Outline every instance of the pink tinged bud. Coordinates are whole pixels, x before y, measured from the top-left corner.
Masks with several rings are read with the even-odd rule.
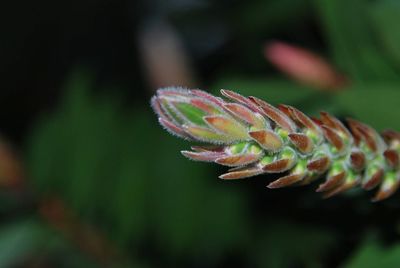
[[[242,104],[246,106],[250,109],[255,112],[261,112],[261,109],[250,100],[250,99],[243,96],[235,92],[229,90],[221,89],[221,91],[220,91],[222,95],[235,102]]]
[[[344,78],[339,74],[322,58],[313,53],[301,48],[293,46],[280,42],[274,42],[266,46],[264,53],[265,57],[273,64],[284,73],[288,75],[299,82],[319,88],[326,89],[340,89],[344,84]]]
[[[295,184],[303,180],[306,175],[305,173],[301,174],[293,174],[282,177],[277,180],[274,181],[267,185],[268,188],[272,189],[276,188],[280,188],[290,186]]]
[[[206,121],[210,127],[224,134],[229,136],[231,139],[236,140],[245,140],[249,138],[247,134],[247,129],[242,125],[227,117],[223,116],[206,116],[202,118]]]
[[[257,167],[247,167],[239,169],[232,170],[232,171],[219,176],[219,178],[226,180],[237,179],[242,179],[258,175],[259,175],[265,172],[264,171]]]
[[[273,121],[283,129],[289,132],[289,133],[294,132],[296,131],[296,127],[292,120],[286,116],[283,112],[264,101],[255,97],[251,97],[248,98],[251,100],[256,104],[260,106],[262,110],[264,115],[265,115]]]
[[[201,152],[182,151],[180,152],[186,157],[192,160],[196,161],[213,162],[219,158],[225,155],[225,153],[221,152],[207,152],[209,151]]]
[[[163,110],[159,101],[159,98],[157,96],[153,96],[151,100],[151,106],[156,114],[160,117],[166,120],[170,120],[169,119],[167,115]]]
[[[209,145],[204,145],[200,146],[191,146],[191,148],[193,151],[200,152],[223,152],[225,148],[223,147],[225,146]]]
[[[288,135],[290,140],[297,149],[303,154],[308,154],[312,152],[314,148],[314,145],[312,140],[307,136],[303,134],[296,133],[292,133]]]
[[[214,105],[210,104],[212,103],[206,103],[208,102],[203,100],[194,98],[190,100],[190,104],[199,109],[202,110],[208,114],[220,114],[222,113],[220,109],[219,109]]]
[[[265,120],[260,115],[259,117],[253,112],[244,106],[236,103],[229,103],[224,105],[224,108],[236,117],[250,125],[258,129],[264,128],[265,126]]]
[[[194,95],[205,99],[212,103],[221,108],[223,107],[224,102],[221,98],[217,97],[214,96],[201,90],[191,90],[191,93]]]
[[[182,138],[192,140],[192,137],[186,132],[182,129],[169,121],[168,121],[163,118],[159,118],[159,122],[167,131],[173,135],[175,135]]]
[[[215,131],[211,130],[208,128],[191,125],[183,125],[183,130],[192,137],[200,141],[202,141],[217,144],[230,143],[235,141],[235,140],[222,134],[216,133]]]
[[[276,152],[280,150],[283,146],[283,142],[281,138],[276,134],[272,131],[268,130],[258,130],[256,131],[252,131],[248,132],[249,136],[255,140],[260,146],[267,150],[272,152]]]

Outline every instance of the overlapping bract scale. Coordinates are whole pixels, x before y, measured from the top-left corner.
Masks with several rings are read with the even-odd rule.
[[[279,188],[294,185],[306,185],[318,179],[325,179],[317,188],[316,192],[323,192],[324,197],[330,197],[357,186],[367,190],[380,187],[372,201],[379,201],[392,195],[400,185],[400,133],[392,130],[385,131],[381,136],[372,127],[352,119],[347,120],[348,129],[340,120],[325,112],[320,112],[320,118],[310,118],[296,108],[286,105],[273,106],[265,101],[255,97],[246,97],[229,90],[220,90],[226,100],[202,91],[171,87],[158,90],[151,102],[153,109],[158,114],[160,124],[169,132],[179,137],[206,145],[193,146],[191,151],[182,151],[183,155],[192,160],[210,162],[230,167],[227,173],[220,176],[221,180],[240,179],[267,173],[283,174],[280,178],[268,184],[268,188]]]

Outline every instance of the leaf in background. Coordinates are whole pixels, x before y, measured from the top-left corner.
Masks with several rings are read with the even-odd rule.
[[[254,253],[259,267],[291,267],[294,265],[301,267],[323,267],[323,261],[331,248],[335,243],[335,235],[331,232],[327,230],[315,228],[308,226],[303,226],[286,222],[274,222],[269,224],[259,240],[258,244],[254,245]]]
[[[349,116],[366,123],[379,130],[390,128],[397,130],[400,130],[400,112],[397,107],[400,107],[400,91],[399,84],[389,84],[371,83],[367,86],[359,86],[355,85],[340,93],[336,96],[336,100],[339,107],[346,112],[346,116]]]
[[[396,244],[390,247],[383,247],[378,243],[375,240],[367,239],[360,245],[359,249],[354,252],[350,258],[343,267],[350,268],[365,268],[388,267],[398,267],[400,260],[400,244]]]
[[[237,26],[247,33],[254,33],[259,34],[260,32],[271,31],[276,31],[277,27],[281,28],[288,25],[291,26],[295,20],[306,16],[309,11],[309,3],[305,0],[271,0],[267,1],[263,0],[259,0],[255,1],[247,1],[245,6],[240,6],[239,17],[235,20],[241,23]]]
[[[362,0],[338,0],[334,1],[328,0],[315,0],[314,2],[321,21],[325,29],[325,34],[335,60],[340,70],[344,71],[353,81],[367,81],[376,80],[380,81],[388,79],[398,79],[399,78],[392,66],[386,60],[372,37],[371,29],[367,27],[369,23],[366,5],[370,1]]]
[[[12,223],[7,226],[0,226],[0,267],[10,267],[19,263],[32,254],[38,251],[39,247],[43,242],[42,238],[43,232],[43,227],[36,222],[31,220],[25,220],[27,221],[16,222]]]
[[[400,33],[397,29],[392,26],[396,25],[400,25],[400,5],[399,1],[395,0],[384,0],[374,2],[369,10],[370,16],[375,25],[373,25],[382,44],[391,58],[393,57],[397,62],[397,66],[400,66]]]

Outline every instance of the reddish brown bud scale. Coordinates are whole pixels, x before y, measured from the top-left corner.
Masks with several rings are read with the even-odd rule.
[[[166,130],[172,134],[176,135],[182,138],[191,138],[191,136],[182,129],[171,122],[163,118],[159,118],[159,122]]]
[[[348,137],[352,137],[350,133],[344,125],[337,119],[326,112],[321,112],[321,119],[324,125],[328,126],[341,132]]]
[[[249,97],[250,101],[251,100],[255,103],[260,106],[263,111],[265,115],[273,121],[283,129],[289,132],[289,133],[297,131],[296,130],[296,128],[293,122],[283,113],[278,109],[267,103],[257,98],[253,97]]]
[[[362,184],[362,187],[366,190],[370,190],[374,188],[379,185],[380,181],[381,182],[384,175],[384,170],[382,169],[378,169],[371,177],[367,179],[365,183]]]
[[[329,157],[325,156],[327,157],[323,157],[310,161],[307,165],[308,170],[313,171],[318,173],[322,173],[326,171],[329,167],[330,161]]]
[[[328,126],[324,125],[323,124],[322,128],[324,135],[329,142],[340,152],[341,152],[344,150],[345,146],[345,144],[343,140],[335,130]]]
[[[348,182],[345,182],[336,187],[329,191],[325,194],[324,193],[323,198],[329,198],[339,194],[354,187],[359,184],[359,181],[352,181]]]
[[[209,162],[213,162],[222,157],[225,154],[222,152],[207,152],[209,151],[201,152],[182,151],[180,152],[186,157],[192,160],[199,161]]]
[[[292,133],[288,135],[290,140],[300,152],[304,154],[308,154],[312,152],[314,148],[314,145],[312,140],[307,136],[303,134],[296,133]]]
[[[342,183],[346,176],[346,172],[343,171],[333,176],[327,178],[325,182],[322,184],[320,184],[316,191],[317,192],[323,192],[331,190],[331,189],[336,187]]]
[[[230,99],[246,106],[255,112],[259,112],[261,111],[260,107],[256,106],[251,100],[235,92],[229,90],[221,89],[221,94],[226,97]]]
[[[232,179],[241,179],[250,177],[264,173],[261,169],[257,168],[244,168],[246,169],[232,171],[219,176],[219,178],[227,180]]]
[[[246,154],[243,154],[239,155],[235,155],[227,156],[223,156],[215,160],[216,163],[227,166],[241,166],[250,164],[255,162],[260,159],[260,157],[263,155]]]
[[[271,173],[281,173],[286,171],[291,168],[291,161],[288,159],[281,159],[273,162],[264,166],[263,169],[263,170],[268,172]]]
[[[358,151],[354,151],[356,152],[352,152],[350,156],[350,163],[353,169],[357,171],[358,171],[362,170],[365,166],[365,162],[366,162],[365,156],[362,152]]]
[[[281,139],[278,135],[273,132],[269,130],[259,130],[255,131],[250,131],[248,134],[259,144],[264,148],[269,151],[275,152],[279,150],[283,145],[283,143]]]
[[[247,108],[241,105],[234,103],[229,103],[224,105],[224,108],[227,110],[233,115],[250,125],[252,125],[256,127],[257,128],[263,128],[264,126],[264,122],[253,113]]]
[[[398,190],[400,182],[396,182],[396,184],[389,189],[385,190],[379,190],[377,194],[376,193],[375,197],[370,201],[375,202],[381,201],[389,197],[395,193]]]
[[[305,174],[292,174],[279,178],[279,179],[274,181],[267,185],[268,188],[272,189],[286,187],[293,185],[301,181],[305,176]]]

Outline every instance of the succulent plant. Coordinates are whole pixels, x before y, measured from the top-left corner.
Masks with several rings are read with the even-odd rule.
[[[366,190],[380,186],[372,201],[379,201],[392,195],[400,185],[400,133],[389,129],[380,135],[370,126],[352,119],[347,119],[347,127],[339,120],[326,112],[320,112],[320,118],[310,118],[296,108],[286,105],[275,107],[257,97],[245,97],[230,90],[220,90],[226,100],[200,90],[190,90],[182,88],[168,87],[170,88],[159,89],[151,101],[152,107],[157,114],[161,125],[172,134],[190,141],[202,143],[191,147],[192,151],[182,151],[183,155],[192,160],[211,162],[230,167],[227,173],[221,175],[220,178],[225,180],[246,178],[267,173],[283,173],[280,178],[268,184],[268,188],[278,188],[287,186],[308,184],[318,179],[325,178],[316,191],[324,193],[324,197],[330,197],[354,187],[359,186]]]

